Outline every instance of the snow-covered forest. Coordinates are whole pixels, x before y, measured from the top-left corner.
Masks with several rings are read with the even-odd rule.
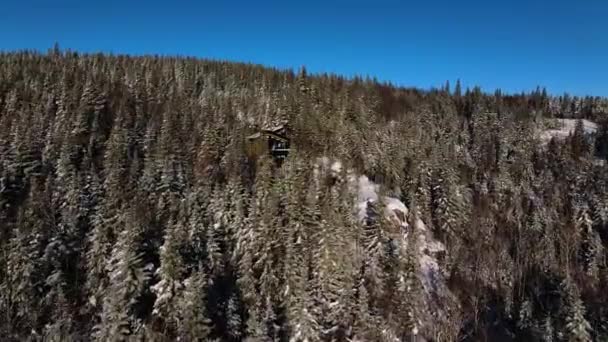
[[[172,57],[87,54],[52,49],[47,52],[0,53],[0,341],[604,341],[608,340],[608,165],[608,99],[549,94],[543,89],[521,94],[483,93],[479,88],[462,89],[459,83],[428,90],[398,87],[371,79],[309,74],[238,63]],[[247,155],[247,136],[278,123],[289,127],[290,151],[282,163],[267,154]]]

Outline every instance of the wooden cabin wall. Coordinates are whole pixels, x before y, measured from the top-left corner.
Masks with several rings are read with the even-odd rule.
[[[252,141],[248,141],[247,146],[247,153],[250,159],[251,158],[257,158],[262,155],[268,152],[268,143],[266,137],[261,137]]]

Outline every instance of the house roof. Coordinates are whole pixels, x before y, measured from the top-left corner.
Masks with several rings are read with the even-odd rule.
[[[261,137],[262,133],[260,132],[258,132],[254,134],[248,136],[247,139],[250,140],[256,139],[260,137]]]
[[[247,137],[248,140],[254,140],[264,136],[272,138],[276,140],[283,141],[288,141],[288,138],[280,134],[278,134],[272,131],[264,130],[265,131],[258,132],[248,136]]]
[[[281,124],[281,125],[274,126],[267,129],[266,129],[267,131],[276,132],[280,131],[285,129],[285,125]]]
[[[252,140],[257,139],[263,136],[270,137],[277,140],[283,141],[287,141],[288,139],[285,134],[286,132],[286,125],[280,123],[279,125],[267,127],[268,128],[263,128],[259,131],[251,135],[247,136],[247,140]]]
[[[264,132],[267,136],[272,138],[276,140],[282,141],[284,142],[288,140],[288,138],[280,134],[276,134],[275,132],[271,132],[267,131],[265,132]]]

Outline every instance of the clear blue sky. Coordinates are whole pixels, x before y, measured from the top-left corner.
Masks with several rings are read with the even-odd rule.
[[[498,87],[510,92],[534,89],[537,85],[546,86],[551,93],[608,96],[608,0],[505,0],[419,1],[375,0],[228,1],[80,0],[2,0],[0,15],[0,50],[35,49],[45,51],[57,42],[64,48],[88,52],[102,51],[115,53],[188,55],[258,63],[283,68],[305,66],[312,72],[332,72],[345,75],[369,75],[401,85],[423,87],[440,86],[447,80],[461,79],[464,85],[480,85],[484,90],[491,91]]]

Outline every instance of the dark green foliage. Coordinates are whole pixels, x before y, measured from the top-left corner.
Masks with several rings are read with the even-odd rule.
[[[437,90],[405,89],[367,79],[308,74],[303,67],[298,74],[253,65],[183,58],[86,55],[55,49],[45,55],[29,52],[0,54],[0,334],[2,340],[109,341],[151,340],[294,341],[408,341],[420,335],[429,340],[599,341],[608,337],[608,262],[608,168],[596,159],[608,157],[608,100],[599,98],[553,97],[540,88],[526,95],[485,94],[478,88],[462,90],[460,81]],[[418,250],[419,218],[446,247],[440,265],[457,305],[435,303],[420,281],[424,270],[419,259],[429,252]],[[358,220],[349,178],[364,174],[382,186],[380,192],[411,205],[408,233],[387,217],[383,199],[367,203],[365,220]],[[281,166],[265,155],[255,162],[245,156],[245,137],[258,129],[289,123],[292,152]],[[535,136],[544,117],[586,118],[603,124],[595,139],[586,135],[580,122],[568,140],[553,140],[544,147]],[[341,160],[342,170],[319,170],[320,156]],[[455,310],[434,325],[428,321],[442,304]]]

